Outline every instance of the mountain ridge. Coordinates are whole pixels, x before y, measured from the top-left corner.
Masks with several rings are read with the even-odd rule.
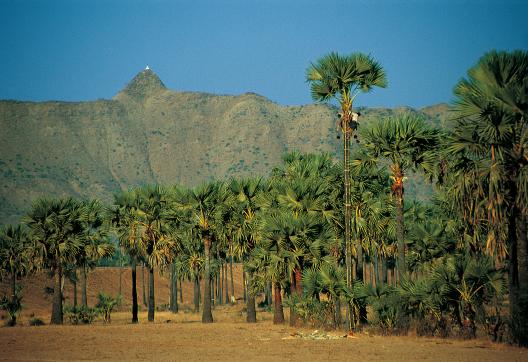
[[[335,127],[337,113],[334,107],[322,104],[291,106],[280,105],[260,95],[250,92],[239,95],[216,95],[207,93],[174,91],[167,88],[152,70],[140,71],[114,98],[83,102],[67,102],[55,101],[31,102],[12,100],[0,100],[0,125],[4,131],[0,136],[0,223],[14,223],[29,208],[32,201],[41,196],[73,196],[82,198],[97,197],[107,202],[111,201],[113,192],[148,183],[179,184],[190,186],[215,178],[222,179],[237,176],[267,175],[273,167],[279,165],[284,152],[296,149],[302,152],[328,152],[339,158],[341,145]],[[445,122],[446,105],[436,105],[416,112],[423,115],[431,123],[441,125]],[[396,109],[361,107],[363,123],[404,111]]]

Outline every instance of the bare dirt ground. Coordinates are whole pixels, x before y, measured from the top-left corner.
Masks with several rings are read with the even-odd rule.
[[[201,323],[201,314],[191,313],[192,286],[184,284],[184,303],[178,314],[157,311],[155,323],[147,323],[146,311],[140,312],[140,323],[136,325],[130,324],[130,313],[126,304],[123,311],[112,313],[112,323],[107,325],[98,320],[93,325],[28,326],[28,320],[33,315],[40,317],[48,324],[52,300],[44,296],[43,289],[47,277],[38,276],[25,281],[25,310],[20,319],[22,326],[0,328],[0,360],[221,360],[242,361],[251,360],[264,361],[287,360],[297,361],[328,360],[350,360],[359,361],[372,360],[405,361],[437,360],[442,361],[528,361],[528,350],[501,344],[494,344],[482,339],[470,341],[430,338],[408,337],[382,337],[361,333],[352,338],[342,338],[331,340],[307,340],[290,337],[295,332],[311,333],[311,329],[294,329],[287,326],[273,326],[271,313],[259,311],[257,324],[247,324],[242,304],[231,306],[216,306],[213,312],[215,323],[206,325]],[[89,303],[94,303],[97,290],[102,290],[115,295],[117,269],[106,268],[94,271],[89,277],[94,289],[90,294]],[[157,280],[157,299],[161,305],[168,301],[167,281],[162,277]],[[236,278],[236,296],[240,296],[242,278]],[[0,295],[5,292],[6,284],[2,283],[0,287]],[[338,332],[328,332],[337,336]],[[125,283],[123,278],[123,292]]]

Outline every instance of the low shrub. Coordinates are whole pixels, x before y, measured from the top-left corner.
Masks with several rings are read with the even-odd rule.
[[[76,307],[69,305],[65,305],[64,310],[64,315],[70,322],[72,324],[76,325],[80,323],[87,324],[91,324],[99,314],[99,310],[97,308],[93,308],[81,306]]]

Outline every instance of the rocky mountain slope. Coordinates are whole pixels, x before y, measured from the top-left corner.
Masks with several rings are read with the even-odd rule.
[[[34,199],[45,195],[56,196],[97,197],[105,201],[111,200],[113,192],[133,186],[151,183],[194,185],[212,178],[227,178],[233,176],[267,175],[273,166],[279,165],[283,152],[296,149],[302,152],[330,152],[339,157],[341,144],[335,129],[336,110],[326,105],[281,106],[257,94],[249,93],[237,96],[230,96],[170,91],[152,70],[146,69],[135,76],[129,84],[112,99],[87,102],[42,102],[0,101],[0,223],[15,222],[27,210]],[[398,112],[409,111],[418,112],[435,124],[439,124],[446,120],[447,105],[439,105],[418,111],[406,109],[362,109],[364,123]]]

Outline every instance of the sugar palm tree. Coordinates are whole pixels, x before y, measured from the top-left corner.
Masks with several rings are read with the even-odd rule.
[[[226,194],[226,189],[224,184],[217,182],[210,182],[192,189],[189,194],[188,204],[191,208],[192,220],[195,234],[200,237],[204,246],[205,257],[204,262],[204,294],[202,319],[202,323],[213,323],[213,318],[211,308],[211,251],[212,245],[215,240],[215,232],[218,213]]]
[[[471,212],[473,218],[478,214],[483,216],[490,225],[487,231],[486,250],[500,259],[508,258],[510,311],[513,321],[519,324],[513,328],[519,343],[528,345],[528,316],[522,312],[528,304],[528,246],[527,236],[528,212],[528,164],[527,160],[528,138],[528,53],[524,51],[503,52],[491,51],[483,56],[476,65],[469,70],[467,79],[460,80],[455,89],[455,109],[457,121],[449,150],[451,155],[458,159],[457,165],[472,165],[472,170],[477,176],[468,182],[477,193],[478,201],[484,203],[484,208],[475,207]]]
[[[405,255],[404,196],[404,183],[405,177],[409,171],[423,170],[431,175],[435,169],[435,152],[438,142],[438,132],[434,129],[427,126],[422,119],[410,114],[404,114],[395,117],[386,119],[372,126],[364,135],[365,140],[364,147],[367,154],[374,160],[383,159],[389,161],[392,184],[391,188],[396,210],[397,244],[398,252],[397,265],[400,279],[406,275]]]
[[[131,265],[132,289],[132,323],[138,323],[138,306],[137,283],[137,264],[140,260],[141,256],[142,241],[140,235],[138,220],[139,199],[135,190],[131,190],[114,194],[113,207],[109,210],[109,214],[108,218],[117,236],[121,248],[129,254]]]
[[[154,268],[160,270],[166,268],[175,258],[177,252],[180,248],[179,241],[175,238],[172,227],[172,222],[174,215],[170,203],[169,196],[165,189],[157,185],[148,185],[137,190],[139,201],[137,222],[139,231],[139,236],[142,240],[141,245],[141,251],[149,270],[148,322],[153,322],[155,310]]]
[[[232,196],[232,206],[227,213],[233,213],[236,220],[236,228],[235,239],[241,251],[240,255],[243,260],[247,261],[252,251],[257,245],[259,241],[259,234],[258,217],[259,209],[257,201],[262,188],[262,182],[260,178],[252,178],[250,179],[235,179],[230,182],[229,191]],[[249,289],[247,299],[247,323],[256,323],[256,317],[255,294]],[[252,284],[253,273],[251,268],[247,268],[248,285]]]
[[[357,113],[354,112],[353,103],[357,95],[361,92],[368,92],[374,87],[387,87],[387,82],[384,70],[374,59],[361,53],[353,53],[345,57],[333,52],[321,58],[314,64],[308,67],[306,78],[310,82],[312,98],[319,102],[327,102],[336,98],[340,107],[340,121],[339,125],[343,134],[344,174],[345,250],[346,257],[347,285],[350,289],[352,285],[351,242],[351,219],[350,192],[350,142],[352,134],[357,128],[358,122]]]
[[[83,208],[79,202],[71,198],[64,199],[40,199],[35,202],[28,214],[22,220],[28,227],[35,252],[34,261],[41,266],[50,268],[54,276],[54,287],[51,320],[51,324],[63,324],[62,291],[63,265],[74,262],[81,248],[84,235],[83,216]]]
[[[19,305],[19,298],[17,294],[18,290],[16,281],[19,277],[24,275],[31,269],[30,258],[30,247],[28,237],[26,230],[19,225],[15,226],[9,225],[5,225],[0,230],[0,279],[9,274],[11,285],[11,305],[15,306]],[[16,321],[17,313],[12,313],[9,325],[16,326]]]
[[[87,278],[88,270],[95,267],[98,260],[113,255],[114,251],[114,245],[107,240],[107,229],[105,223],[105,211],[103,206],[98,200],[84,201],[83,205],[85,217],[83,221],[85,237],[83,239],[83,244],[76,258],[76,265],[81,268],[81,273],[82,305],[87,308]]]

